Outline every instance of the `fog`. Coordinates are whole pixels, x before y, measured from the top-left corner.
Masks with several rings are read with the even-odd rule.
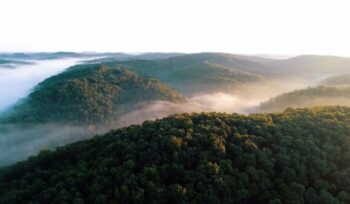
[[[38,125],[30,127],[23,127],[16,125],[0,125],[0,130],[1,134],[0,141],[0,166],[8,165],[18,161],[26,159],[28,156],[33,155],[37,153],[43,149],[51,149],[57,146],[63,145],[89,136],[87,131],[83,128],[77,127],[61,126],[55,125],[49,125]]]
[[[13,124],[0,125],[0,166],[8,165],[18,161],[26,159],[28,156],[37,154],[41,149],[53,149],[58,146],[71,143],[83,139],[87,139],[97,134],[101,134],[110,130],[134,124],[141,124],[146,120],[152,120],[165,117],[172,114],[188,112],[236,112],[245,114],[249,113],[249,109],[258,105],[261,100],[247,100],[234,95],[220,92],[209,94],[197,94],[189,98],[187,103],[177,104],[165,101],[153,101],[137,105],[133,110],[118,117],[112,122],[108,124],[84,126],[74,126],[53,124],[21,126]]]
[[[98,133],[98,131],[89,131],[89,129],[85,127],[75,127],[55,125],[39,125],[27,127],[15,125],[6,125],[0,124],[0,166],[10,164],[26,158],[30,155],[36,154],[40,149],[50,148],[69,143],[84,138],[90,137],[94,134]],[[55,75],[76,64],[83,60],[89,60],[94,58],[64,58],[66,59],[50,60],[45,60],[31,61],[31,64],[14,65],[11,67],[0,67],[0,113],[15,104],[18,100],[27,96],[36,85],[45,79],[53,75]]]
[[[19,65],[12,68],[0,68],[0,112],[4,111],[7,108],[16,103],[19,99],[24,97],[28,95],[35,85],[47,78],[53,75],[57,74],[61,72],[70,66],[78,63],[80,59],[71,58],[69,59],[49,60],[33,61],[33,64]]]
[[[146,120],[152,120],[162,118],[172,114],[180,113],[205,112],[219,112],[248,114],[258,112],[260,103],[265,101],[281,93],[316,85],[322,78],[303,81],[293,80],[273,81],[266,84],[250,84],[242,91],[235,93],[229,93],[220,91],[209,93],[197,93],[187,98],[189,102],[178,104],[165,101],[155,101],[139,104],[131,111],[121,114],[110,123],[104,124],[85,126],[73,126],[54,124],[37,125],[33,126],[4,125],[0,125],[0,166],[8,165],[27,158],[29,156],[37,154],[41,150],[46,149],[50,149],[84,139],[90,138],[97,134],[103,134],[110,130],[134,124],[141,124]],[[37,83],[50,76],[58,73],[72,65],[78,63],[78,59],[67,59],[63,60],[58,60],[42,61],[38,62],[34,65],[27,65],[19,66],[14,69],[0,69],[0,100],[0,111],[12,105],[19,99],[26,96]]]

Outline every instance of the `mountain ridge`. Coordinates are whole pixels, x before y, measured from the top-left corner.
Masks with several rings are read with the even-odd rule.
[[[217,113],[186,114],[174,115],[161,120],[144,122],[142,126],[136,125],[112,131],[104,135],[58,148],[54,151],[43,150],[39,155],[6,168],[0,169],[0,203],[16,203],[31,202],[60,203],[64,202],[97,203],[115,202],[120,203],[156,202],[161,203],[237,203],[241,202],[254,203],[346,203],[350,202],[349,157],[349,143],[350,108],[337,106],[290,110],[276,114],[261,114],[245,115]]]
[[[183,102],[187,100],[176,92],[154,79],[143,78],[132,72],[120,66],[112,67],[101,64],[91,64],[87,65],[77,65],[70,68],[60,74],[50,77],[36,86],[31,94],[16,105],[9,111],[5,114],[4,122],[27,123],[36,122],[70,122],[74,124],[81,123],[99,123],[119,115],[118,112],[131,108],[135,104],[152,100],[167,100],[173,102]],[[123,110],[117,107],[123,105]]]

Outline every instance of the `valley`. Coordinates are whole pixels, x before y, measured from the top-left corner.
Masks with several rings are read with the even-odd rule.
[[[221,53],[198,53],[192,54],[170,53],[148,53],[137,55],[114,53],[103,53],[85,54],[84,53],[41,53],[1,55],[7,59],[29,62],[0,69],[0,167],[0,203],[20,203],[25,200],[60,203],[74,198],[88,203],[103,202],[109,200],[144,202],[172,202],[172,196],[185,202],[192,200],[198,202],[211,201],[259,202],[266,203],[281,200],[307,200],[322,198],[330,202],[341,201],[346,203],[350,200],[346,182],[341,184],[339,175],[347,176],[348,166],[342,164],[348,154],[347,137],[349,121],[350,89],[348,77],[350,60],[331,56],[303,56],[285,59],[276,59]],[[95,172],[102,172],[98,180],[88,180],[89,175],[96,179]],[[229,192],[228,188],[240,188],[246,191]],[[193,184],[205,182],[206,190]],[[64,189],[73,189],[69,195],[63,195]],[[83,180],[91,187],[79,186]],[[308,157],[303,157],[309,147],[311,152]],[[315,177],[311,176],[316,168],[319,173]],[[37,183],[30,183],[28,177],[33,178]],[[288,158],[300,158],[300,163]],[[45,182],[43,178],[51,178],[50,183]],[[309,167],[312,160],[318,162]],[[33,198],[34,191],[40,195]],[[72,177],[82,179],[72,181]],[[107,182],[111,177],[114,183]]]

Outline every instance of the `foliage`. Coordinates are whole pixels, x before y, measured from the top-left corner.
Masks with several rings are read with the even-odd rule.
[[[118,64],[125,65],[128,69],[133,71],[142,76],[156,78],[174,88],[185,94],[191,94],[199,92],[204,92],[227,91],[232,92],[245,86],[250,83],[264,82],[264,77],[258,74],[254,74],[250,72],[251,68],[256,68],[255,71],[259,69],[255,67],[263,68],[263,65],[258,64],[240,59],[228,54],[212,53],[200,53],[198,54],[191,54],[155,60],[133,60],[108,62],[113,65]]]
[[[260,104],[260,111],[269,112],[275,112],[282,111],[289,107],[296,108],[308,107],[326,105],[341,105],[350,106],[350,87],[336,87],[320,86],[315,87],[311,87],[282,94],[269,100]]]
[[[52,122],[76,124],[81,123],[86,124],[103,122],[118,117],[118,113],[131,108],[138,103],[142,103],[153,100],[165,100],[173,102],[184,102],[185,100],[181,95],[154,79],[143,78],[134,73],[127,70],[120,66],[107,66],[99,64],[92,64],[90,65],[77,65],[58,75],[51,77],[39,84],[29,96],[17,105],[8,113],[4,120],[6,122],[34,123],[47,122]]]
[[[350,107],[325,107],[305,109],[290,110],[277,114],[263,114],[247,115],[213,113],[173,115],[161,120],[144,122],[142,126],[132,126],[111,131],[105,135],[58,148],[55,152],[44,150],[37,156],[0,170],[0,203],[167,203],[321,203],[350,203]]]

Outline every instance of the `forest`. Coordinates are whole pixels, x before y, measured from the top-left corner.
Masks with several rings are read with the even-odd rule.
[[[186,102],[186,99],[181,94],[154,79],[147,78],[143,78],[119,65],[111,66],[107,66],[103,64],[75,65],[60,74],[53,76],[38,84],[26,99],[16,104],[11,110],[4,113],[0,119],[4,123],[49,123],[82,124],[102,123],[114,120],[120,116],[122,112],[132,109],[134,105],[154,100],[164,100],[176,103]]]
[[[350,148],[350,89],[347,85],[347,68],[350,62],[347,58],[324,56],[300,56],[281,60],[221,53],[198,53],[192,54],[170,53],[147,53],[133,56],[120,53],[90,54],[59,52],[60,53],[3,54],[8,59],[36,59],[34,66],[44,60],[73,56],[80,60],[68,68],[60,67],[59,71],[34,86],[27,95],[2,112],[0,118],[0,203],[195,203],[286,203],[290,204],[305,203],[350,203]]]
[[[125,66],[130,70],[135,72],[142,76],[155,78],[179,91],[185,95],[189,95],[200,92],[212,93],[218,90],[229,92],[237,92],[242,89],[247,85],[251,83],[260,83],[265,82],[266,78],[258,73],[252,72],[246,67],[257,67],[258,65],[252,62],[246,61],[231,55],[219,53],[199,53],[197,54],[193,54],[176,56],[163,59],[148,60],[140,59],[133,59],[124,61],[109,59],[111,58],[96,60],[99,62],[110,64],[121,64]]]
[[[60,147],[53,151],[43,150],[36,156],[31,157],[27,160],[0,170],[0,203],[174,203],[311,203],[315,204],[350,203],[350,136],[350,108],[337,106],[298,109],[289,109],[281,113],[244,115],[220,113],[201,113],[173,115],[156,121],[146,121],[141,125],[135,125],[111,131],[104,135],[98,135],[91,139]]]
[[[0,204],[264,204],[350,204],[350,54],[349,2],[329,0],[315,1],[289,0],[282,1],[270,0],[213,0],[197,1],[193,0],[107,1],[60,0],[46,1],[0,0]]]
[[[259,111],[266,112],[277,112],[282,111],[289,107],[296,108],[309,107],[327,105],[339,105],[350,106],[350,87],[346,86],[339,87],[335,86],[326,86],[320,85],[322,86],[310,87],[303,89],[297,90],[285,93],[272,98],[267,101],[261,103],[259,107]]]

